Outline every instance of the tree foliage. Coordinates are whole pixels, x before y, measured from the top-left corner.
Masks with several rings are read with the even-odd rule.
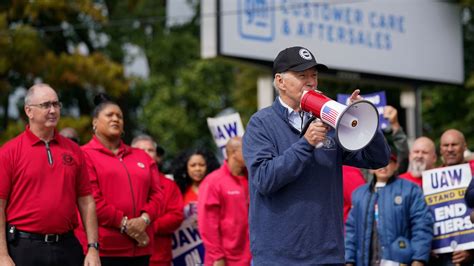
[[[474,1],[470,0],[461,1],[463,8],[462,16],[463,20],[463,34],[465,83],[460,86],[435,85],[422,87],[422,106],[423,134],[428,136],[438,143],[441,135],[446,129],[455,128],[463,132],[470,147],[474,147],[474,113],[470,111],[474,105],[474,56],[473,58],[474,50]]]
[[[115,20],[124,21],[131,18],[131,27],[110,28],[109,34],[115,41],[105,48],[110,52],[112,57],[118,60],[124,56],[118,48],[127,42],[141,47],[146,55],[150,70],[150,78],[137,81],[128,100],[139,106],[136,111],[137,122],[134,131],[145,132],[153,136],[167,151],[168,158],[172,157],[181,150],[196,145],[214,147],[212,136],[207,126],[207,118],[215,116],[226,108],[232,108],[240,113],[245,123],[256,109],[256,81],[258,76],[262,71],[257,67],[223,58],[208,60],[200,59],[199,13],[188,23],[171,27],[167,26],[164,18],[165,10],[164,1],[136,1],[131,9],[124,12],[126,3],[118,3],[110,17]],[[108,1],[109,5],[115,1]]]
[[[66,106],[60,126],[73,126],[82,133],[82,142],[87,141],[90,136],[90,113],[92,106],[92,96],[99,91],[106,91],[118,101],[124,111],[126,127],[126,142],[139,132],[150,133],[166,149],[170,158],[186,147],[197,145],[213,146],[212,136],[207,127],[206,118],[215,116],[225,108],[233,108],[241,114],[244,125],[256,110],[256,89],[258,76],[270,71],[263,67],[220,57],[210,60],[200,59],[199,11],[189,23],[171,27],[166,25],[166,0],[133,0],[23,1],[0,2],[0,100],[1,128],[0,143],[10,138],[23,129],[24,122],[8,120],[8,97],[19,87],[29,87],[37,79],[51,84],[59,93]],[[463,24],[465,65],[465,82],[462,86],[426,85],[422,87],[422,106],[423,134],[437,140],[446,128],[457,128],[464,132],[469,144],[474,145],[474,114],[470,110],[474,103],[474,22],[473,18],[474,0],[461,0]],[[126,60],[127,51],[124,47],[129,44],[139,47],[146,57],[150,72],[149,79],[125,78],[123,64]],[[366,92],[385,89],[356,82],[322,77],[320,84],[328,88],[328,95],[334,97],[336,92],[350,93],[354,88],[362,88]],[[400,88],[387,88],[388,97],[397,101]]]
[[[110,95],[120,96],[127,92],[129,87],[128,80],[124,77],[122,64],[110,60],[107,56],[97,51],[91,32],[97,33],[99,28],[107,23],[107,18],[104,14],[104,8],[91,0],[67,1],[23,1],[17,0],[0,5],[0,85],[1,99],[0,106],[3,111],[3,117],[0,129],[5,130],[10,123],[8,115],[9,104],[8,97],[19,87],[28,88],[37,80],[49,83],[58,93],[64,103],[66,115],[73,113],[71,107],[83,115],[89,114],[92,107],[91,95],[98,91],[107,91]],[[78,47],[84,46],[85,52],[80,53]],[[13,127],[6,131],[10,132],[17,127]]]

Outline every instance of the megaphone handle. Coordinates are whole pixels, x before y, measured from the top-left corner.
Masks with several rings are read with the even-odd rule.
[[[300,134],[300,138],[301,136],[302,138],[308,129],[310,124],[316,120],[318,119],[321,120],[315,116],[312,116],[306,123]],[[319,143],[315,146],[316,150],[317,148],[321,148],[325,145],[323,144],[325,143],[321,142]]]
[[[300,137],[303,137],[308,129],[310,124],[315,120],[318,118],[314,116],[311,116],[306,123],[302,130],[300,134]]]
[[[316,149],[321,148],[324,146],[324,142],[319,142],[315,147]],[[321,122],[323,121],[319,118],[316,118],[315,121],[321,121]]]

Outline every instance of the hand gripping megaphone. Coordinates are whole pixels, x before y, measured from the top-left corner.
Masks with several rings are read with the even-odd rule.
[[[379,121],[377,109],[372,103],[366,100],[359,100],[347,106],[333,100],[318,92],[310,90],[303,93],[301,100],[301,110],[311,113],[336,130],[336,140],[345,150],[354,151],[361,149],[368,145],[373,138],[377,130]]]

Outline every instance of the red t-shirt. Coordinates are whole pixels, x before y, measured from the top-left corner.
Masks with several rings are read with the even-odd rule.
[[[183,196],[183,200],[184,206],[185,206],[191,203],[193,204],[197,204],[198,198],[198,194],[193,190],[192,186],[189,186],[186,190]]]
[[[55,132],[54,137],[49,143],[51,158],[48,158],[47,148],[46,144],[31,132],[28,126],[23,133],[6,143],[0,150],[0,198],[8,201],[5,212],[7,223],[14,225],[20,230],[29,232],[45,234],[50,233],[64,233],[77,227],[78,223],[76,210],[77,198],[92,194],[83,154],[77,144]]]
[[[418,177],[418,178],[413,176],[410,172],[407,172],[400,175],[399,176],[400,178],[405,179],[412,182],[416,184],[421,188],[422,188],[422,177]]]
[[[362,173],[359,168],[343,165],[343,211],[344,223],[345,223],[352,205],[351,199],[352,197],[352,192],[361,185],[365,184],[365,180]]]

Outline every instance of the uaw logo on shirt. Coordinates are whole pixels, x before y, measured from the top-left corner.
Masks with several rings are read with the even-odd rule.
[[[246,39],[250,39],[268,42],[274,40],[275,30],[275,7],[274,0],[238,0],[238,22],[239,32],[242,38]]]
[[[70,166],[74,165],[74,160],[73,156],[69,153],[62,153],[62,161],[64,165],[66,165]]]

